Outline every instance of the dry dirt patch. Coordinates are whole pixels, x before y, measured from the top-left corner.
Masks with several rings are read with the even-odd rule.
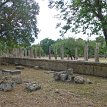
[[[8,92],[4,92],[0,91],[0,107],[107,107],[107,79],[101,78],[100,77],[84,76],[87,77],[94,82],[92,83],[94,84],[78,84],[63,82],[58,82],[54,81],[52,73],[44,73],[47,71],[41,70],[36,70],[32,68],[30,68],[24,67],[26,68],[22,71],[21,76],[24,82],[25,81],[35,81],[40,84],[42,88],[40,90],[33,92],[27,92],[24,88],[24,83],[20,85],[17,85],[15,89],[12,91]],[[15,69],[15,66],[2,66],[1,68],[11,69]]]

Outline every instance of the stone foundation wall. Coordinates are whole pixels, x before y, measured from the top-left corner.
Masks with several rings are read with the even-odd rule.
[[[51,60],[41,59],[37,59],[21,58],[3,58],[3,62],[13,64],[18,63],[16,64],[21,64],[21,65],[33,67],[34,66],[39,66],[43,69],[52,70],[58,71],[65,70],[69,68],[73,68],[74,69],[74,73],[78,73],[82,74],[91,75],[105,77],[107,77],[107,63],[101,63],[89,62],[77,61],[73,61],[57,60]]]

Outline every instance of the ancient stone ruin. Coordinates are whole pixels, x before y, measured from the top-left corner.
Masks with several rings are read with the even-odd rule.
[[[35,91],[41,89],[41,86],[39,85],[35,82],[28,82],[26,83],[25,84],[25,89],[30,92]]]
[[[0,70],[0,90],[3,91],[10,91],[14,89],[17,84],[21,84],[22,83],[22,79],[20,75],[21,75],[21,70],[10,70],[2,69],[4,70]]]
[[[55,81],[64,81],[71,82],[79,84],[91,84],[92,82],[90,80],[83,77],[79,75],[75,75],[73,72],[73,70],[74,69],[70,68],[65,71],[55,72],[53,76]]]

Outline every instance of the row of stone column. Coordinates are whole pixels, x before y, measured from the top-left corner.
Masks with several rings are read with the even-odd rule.
[[[99,62],[99,43],[96,43],[95,54],[94,53],[95,61],[95,62]],[[87,61],[88,61],[88,43],[85,43],[84,54],[84,60]]]
[[[95,62],[99,62],[99,43],[96,43],[95,54]],[[84,61],[88,61],[88,43],[85,43],[84,52]],[[60,55],[61,59],[64,59],[64,47],[63,44],[60,48],[61,54]],[[75,57],[74,55],[76,61],[78,58],[78,51],[76,47],[75,50]],[[51,47],[49,47],[49,59],[51,59]],[[55,59],[57,59],[57,51],[55,51]],[[69,55],[67,59],[69,60]]]
[[[10,54],[8,50],[7,51],[4,55],[8,57],[14,57],[21,58],[25,57],[30,58],[38,58],[36,57],[41,58],[41,54],[40,51],[38,56],[36,50],[32,48],[26,49],[18,48],[14,48]],[[95,54],[95,62],[99,62],[99,45],[100,44],[96,43]],[[86,42],[84,49],[84,60],[87,61],[88,61],[88,45]],[[62,46],[64,45],[60,46],[60,59],[62,59],[63,61],[64,57],[64,46]],[[50,45],[49,50],[49,59],[53,58],[52,57],[52,53],[51,55],[52,49]],[[75,57],[74,55],[76,61],[78,58],[78,51],[76,47],[75,50]],[[54,56],[56,60],[57,58],[57,49],[55,49]],[[67,59],[69,60],[69,55]]]

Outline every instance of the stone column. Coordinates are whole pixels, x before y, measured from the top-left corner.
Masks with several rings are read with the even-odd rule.
[[[88,61],[88,43],[86,41],[84,51],[84,60],[87,61]]]
[[[34,51],[34,58],[37,58],[37,52],[35,48]]]
[[[15,49],[15,55],[17,59],[18,56],[18,48]],[[8,51],[9,51],[9,50],[8,49]]]
[[[13,48],[13,53],[12,51],[13,57],[16,57],[16,48]]]
[[[67,60],[69,60],[69,55],[67,55]]]
[[[27,57],[27,49],[25,47],[24,52],[24,57]]]
[[[78,51],[76,46],[75,51],[75,60],[79,59],[78,58]]]
[[[22,58],[23,56],[23,52],[22,48],[19,48],[19,57]]]
[[[34,48],[30,48],[30,58],[34,58],[33,49]]]
[[[62,44],[61,49],[61,59],[64,59],[64,46]]]
[[[49,46],[49,59],[51,59],[51,46]]]
[[[38,55],[40,59],[41,57],[41,47],[39,45],[39,55]]]
[[[56,60],[57,58],[57,48],[55,46],[55,54],[54,55]]]
[[[95,54],[95,62],[99,62],[99,43],[96,43]]]

